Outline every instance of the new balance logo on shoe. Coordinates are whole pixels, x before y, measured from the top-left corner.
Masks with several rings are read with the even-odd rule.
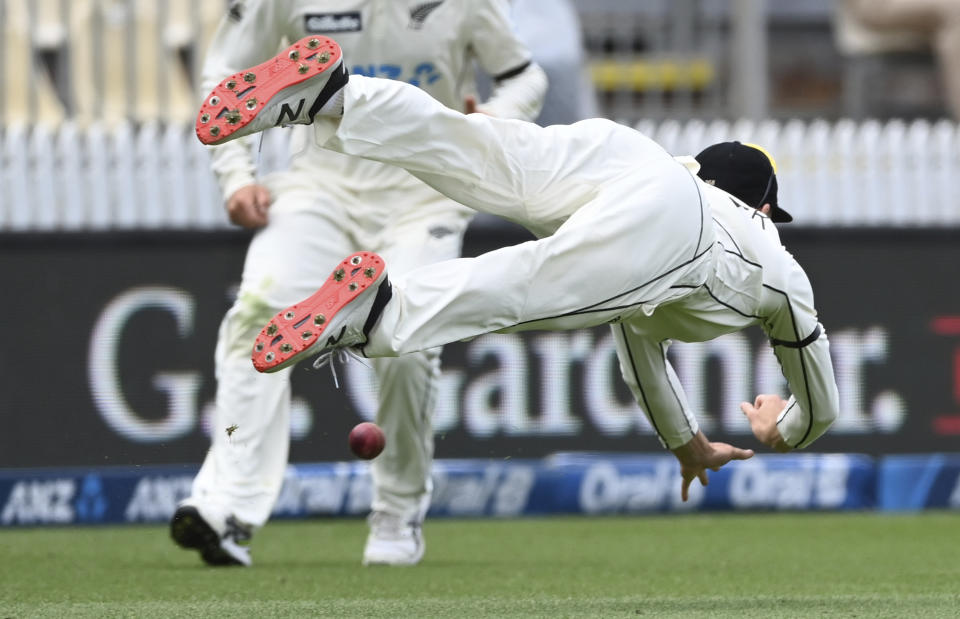
[[[305,103],[305,99],[300,98],[296,111],[291,108],[289,104],[285,103],[282,104],[279,116],[275,124],[279,126],[285,124],[285,118],[289,119],[289,123],[293,123],[302,111]]]
[[[347,84],[349,76],[342,62],[342,52],[334,40],[318,35],[311,35],[300,40],[265,62],[227,77],[211,91],[202,104],[194,126],[199,140],[206,145],[216,145],[277,126],[293,124],[310,124],[318,113],[325,113],[324,106]],[[334,100],[329,111],[332,116],[342,113],[342,97]]]

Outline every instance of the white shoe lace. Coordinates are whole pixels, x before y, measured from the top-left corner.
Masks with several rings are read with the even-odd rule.
[[[371,367],[364,361],[364,359],[355,349],[347,347],[340,347],[338,348],[331,348],[321,352],[314,361],[313,366],[314,369],[319,369],[326,365],[330,366],[336,389],[339,389],[339,383],[337,373],[335,368],[336,362],[345,365],[355,360],[367,367]]]

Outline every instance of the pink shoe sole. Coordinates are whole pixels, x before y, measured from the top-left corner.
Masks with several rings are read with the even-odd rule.
[[[199,110],[195,125],[196,134],[201,142],[208,145],[224,142],[232,135],[250,123],[275,95],[281,91],[323,73],[332,67],[339,65],[342,55],[339,45],[331,39],[321,36],[312,36],[304,38],[290,46],[270,60],[224,79],[207,97]]]
[[[261,331],[255,342],[252,357],[253,366],[260,372],[275,372],[314,354],[318,354],[341,338],[345,320],[337,320],[337,315],[349,304],[364,295],[376,294],[379,285],[385,276],[385,263],[381,257],[371,252],[357,252],[342,261],[318,291],[308,298],[279,312]]]

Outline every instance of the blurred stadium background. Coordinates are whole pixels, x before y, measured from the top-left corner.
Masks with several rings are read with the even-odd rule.
[[[960,509],[960,242],[960,131],[951,111],[927,37],[863,31],[831,0],[576,0],[586,63],[599,114],[640,128],[675,154],[693,154],[715,141],[735,139],[763,144],[778,158],[781,202],[796,218],[780,234],[811,276],[835,357],[845,415],[810,454],[758,458],[723,471],[685,507],[678,502],[678,472],[622,386],[608,331],[492,335],[448,347],[444,354],[444,387],[436,419],[438,460],[433,515],[504,515],[719,510]],[[4,427],[0,435],[0,526],[167,521],[205,453],[214,388],[212,360],[216,331],[239,277],[248,234],[230,227],[204,151],[192,132],[199,64],[225,4],[222,0],[0,0],[0,247],[5,341],[0,358]],[[350,426],[374,415],[372,373],[353,363],[339,392],[325,373],[296,372],[290,472],[276,516],[363,515],[370,504],[366,466],[351,460],[345,441]],[[711,438],[756,447],[737,405],[761,392],[786,388],[759,331],[673,348],[673,362]],[[522,233],[493,219],[477,219],[464,250],[471,255],[523,239]],[[285,133],[268,133],[258,154],[263,171],[285,165]],[[561,90],[569,59],[531,41],[536,56]],[[526,12],[549,24],[551,11]]]

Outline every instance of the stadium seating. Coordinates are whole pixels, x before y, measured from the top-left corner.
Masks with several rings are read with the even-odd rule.
[[[192,2],[188,0],[169,0],[163,3],[152,0],[75,0],[70,11],[70,63],[77,118],[83,125],[96,120],[112,125],[123,121],[142,122],[153,120],[184,122],[194,116],[196,95],[193,88],[198,58],[220,16],[222,5],[216,2]]]
[[[196,84],[205,47],[224,11],[225,0],[0,0],[0,71],[4,85],[0,97],[0,231],[201,228],[227,227],[219,193],[208,166],[205,152],[192,136]],[[717,140],[737,139],[765,144],[779,160],[781,196],[801,225],[955,226],[960,220],[951,181],[960,173],[960,134],[954,121],[780,119],[755,122],[716,120],[731,117],[723,90],[727,87],[723,52],[730,11],[714,3],[610,0],[576,0],[592,57],[593,76],[603,96],[602,115],[626,122],[644,118],[637,126],[675,154],[690,154]],[[287,157],[285,132],[267,134],[257,156],[263,170],[280,168]],[[829,2],[802,18],[829,30]],[[799,11],[799,3],[775,2],[769,6],[773,20],[777,11]]]
[[[3,87],[0,91],[0,116],[6,125],[27,124],[40,124],[53,127],[64,119],[66,111],[57,95],[51,75],[41,60],[41,52],[62,44],[63,37],[57,28],[56,0],[3,0],[0,4],[0,71]]]

